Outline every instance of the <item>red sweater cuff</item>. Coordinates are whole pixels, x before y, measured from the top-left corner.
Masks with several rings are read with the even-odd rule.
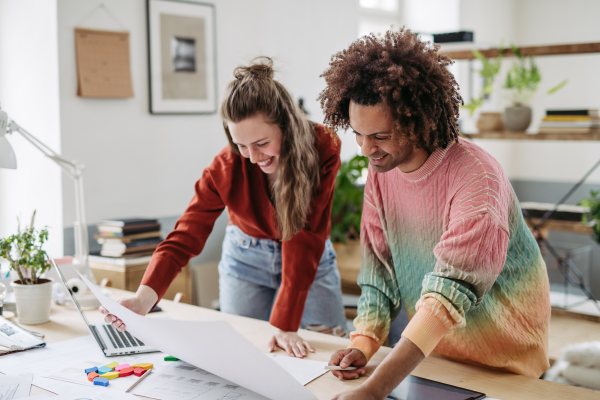
[[[299,290],[293,288],[282,286],[280,288],[276,301],[271,314],[270,320],[270,324],[284,331],[291,331],[295,332],[299,329],[301,322],[308,293],[308,290],[299,291]]]
[[[167,291],[170,285],[177,275],[182,269],[174,262],[167,257],[159,255],[153,256],[140,284],[148,286],[156,292],[158,296],[157,302],[160,301]]]

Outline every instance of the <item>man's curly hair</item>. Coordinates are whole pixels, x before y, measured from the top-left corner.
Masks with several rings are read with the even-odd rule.
[[[446,148],[452,141],[457,141],[458,135],[457,121],[459,112],[459,106],[463,104],[455,79],[446,67],[454,63],[446,56],[438,53],[439,45],[432,46],[420,41],[415,34],[405,27],[398,31],[390,30],[383,35],[370,34],[359,39],[351,44],[349,48],[332,56],[329,67],[321,76],[325,78],[327,85],[318,98],[325,115],[325,124],[333,129],[349,129],[349,106],[351,101],[361,105],[371,106],[382,102],[390,106],[394,121],[394,133],[407,138],[416,147],[421,148],[431,153],[438,147]]]

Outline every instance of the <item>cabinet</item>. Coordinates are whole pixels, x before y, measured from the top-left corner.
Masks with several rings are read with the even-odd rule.
[[[129,265],[125,266],[96,263],[89,262],[91,269],[97,282],[101,282],[104,279],[108,279],[110,283],[109,286],[119,289],[136,292],[140,284],[148,264]],[[180,302],[190,304],[192,304],[192,286],[190,274],[190,266],[188,265],[182,269],[181,273],[177,275],[175,279],[169,287],[163,299],[174,300],[176,293],[183,293]]]

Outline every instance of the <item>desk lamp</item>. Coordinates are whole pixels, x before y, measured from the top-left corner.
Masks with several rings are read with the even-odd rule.
[[[92,282],[96,283],[94,277],[88,264],[88,257],[89,253],[88,244],[87,226],[85,220],[83,186],[83,177],[84,165],[76,160],[72,162],[65,159],[51,149],[20,126],[13,120],[9,119],[8,114],[0,108],[0,168],[17,169],[17,162],[15,154],[10,142],[6,139],[6,134],[11,134],[16,131],[47,157],[60,166],[75,182],[75,197],[76,219],[74,226],[74,238],[75,256],[73,260],[74,267],[83,275]],[[99,307],[99,303],[93,294],[87,295],[81,294],[78,298],[81,305],[85,307]]]

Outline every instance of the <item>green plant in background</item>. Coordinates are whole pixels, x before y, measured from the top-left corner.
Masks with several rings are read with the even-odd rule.
[[[9,261],[10,265],[10,269],[16,271],[22,284],[32,285],[37,284],[39,278],[50,266],[45,257],[46,253],[42,248],[43,244],[48,240],[48,232],[46,228],[39,231],[35,230],[33,226],[35,215],[34,211],[29,229],[26,226],[22,232],[20,228],[20,222],[16,234],[0,240],[0,257]]]
[[[590,208],[590,215],[584,214],[582,221],[586,225],[593,222],[593,237],[600,245],[600,190],[592,190],[589,197],[581,201],[579,205]]]
[[[368,158],[363,156],[358,155],[348,161],[342,162],[341,166],[336,179],[331,218],[331,240],[334,242],[340,242],[345,243],[347,239],[359,239],[360,226],[363,204],[364,187],[357,183],[358,179],[362,176],[364,170],[368,169]]]
[[[491,95],[493,88],[493,84],[502,64],[503,46],[501,42],[499,49],[499,56],[494,59],[489,59],[487,58],[477,50],[473,50],[472,52],[476,59],[482,62],[482,69],[478,71],[479,75],[483,78],[484,84],[482,89],[479,94],[479,97],[472,99],[470,103],[462,107],[468,109],[472,117],[476,110],[483,104],[483,101]]]
[[[513,105],[519,106],[524,104],[531,100],[537,90],[542,77],[533,57],[524,57],[516,46],[511,43],[511,49],[517,58],[517,62],[513,63],[512,68],[508,71],[505,82],[504,88],[511,90],[512,100]],[[556,86],[548,90],[547,94],[552,94],[567,84],[569,80],[565,80]]]

